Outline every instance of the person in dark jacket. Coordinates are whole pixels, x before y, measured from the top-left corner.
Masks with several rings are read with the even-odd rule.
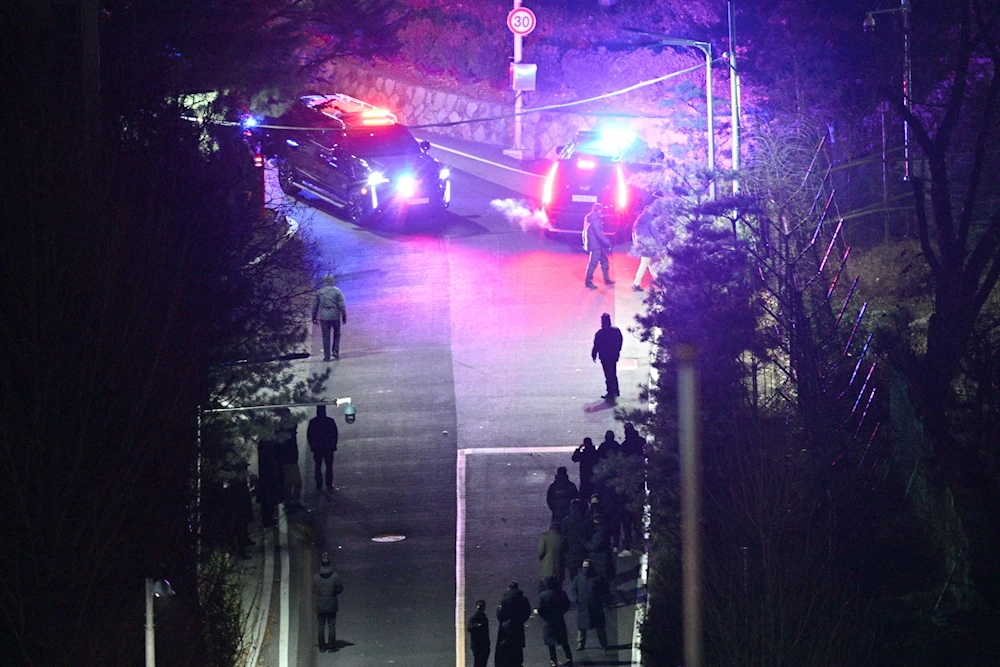
[[[275,429],[275,439],[276,445],[275,454],[282,471],[283,485],[283,498],[286,508],[295,509],[300,507],[302,481],[298,462],[297,425],[289,408],[276,408],[275,413],[279,419],[279,423]]]
[[[470,634],[470,642],[474,660],[474,667],[487,667],[490,648],[489,621],[485,612],[486,604],[484,600],[478,600],[475,604],[475,612],[469,619],[467,627]]]
[[[618,443],[612,430],[607,430],[605,434],[604,439],[597,447],[598,461],[603,462],[615,455],[621,455],[621,445]]]
[[[580,485],[579,490],[581,498],[587,500],[594,491],[593,480],[593,470],[599,459],[591,438],[586,437],[578,448],[573,453],[571,457],[572,461],[579,464],[579,471]]]
[[[612,403],[619,395],[619,387],[616,368],[623,344],[623,337],[619,328],[611,326],[611,318],[607,312],[601,315],[601,327],[595,334],[591,354],[593,362],[600,358],[606,382],[606,394],[601,397]]]
[[[565,564],[565,556],[567,548],[566,539],[560,531],[560,524],[553,521],[547,531],[542,534],[537,550],[537,555],[539,563],[539,592],[545,590],[546,586],[545,582],[548,577],[554,577],[561,584],[564,578]]]
[[[591,212],[585,216],[582,235],[583,239],[584,249],[590,253],[589,261],[586,272],[585,287],[592,289],[597,289],[592,279],[596,267],[600,264],[605,284],[610,287],[616,283],[610,279],[608,253],[613,245],[606,236],[603,227],[603,206],[599,203],[594,203]]]
[[[600,513],[604,516],[613,551],[617,552],[620,542],[620,534],[621,514],[620,501],[612,486],[604,482],[595,485],[600,496],[601,504]],[[599,464],[621,455],[621,447],[615,438],[613,430],[607,430],[604,439],[597,448]]]
[[[641,459],[644,457],[645,440],[642,437],[632,423],[625,423],[624,428],[624,437],[620,447],[620,451],[623,456]]]
[[[605,602],[609,597],[609,589],[606,581],[587,559],[573,583],[573,595],[577,603],[577,621],[578,633],[577,650],[585,650],[588,630],[596,630],[601,650],[608,650],[606,631],[606,619],[604,609]]]
[[[333,651],[338,651],[339,647],[336,637],[336,619],[339,607],[338,600],[338,595],[344,591],[338,574],[334,571],[328,554],[323,554],[318,572],[314,575],[313,584],[316,603],[316,611],[318,622],[318,643],[320,652]]]
[[[576,486],[569,478],[567,468],[559,467],[556,472],[555,478],[548,488],[547,495],[547,503],[552,513],[552,521],[559,522],[568,515],[570,502],[580,494]]]
[[[569,573],[570,583],[574,580],[584,560],[587,556],[591,522],[585,511],[581,500],[576,499],[571,502],[569,515],[561,522],[561,531],[567,540],[566,561],[566,567]]]
[[[307,441],[314,458],[314,473],[317,492],[324,488],[323,465],[326,465],[325,486],[327,490],[334,490],[333,477],[333,469],[334,453],[337,449],[338,439],[338,428],[334,419],[327,416],[325,404],[316,407],[316,416],[310,420],[307,429]]]
[[[615,580],[615,560],[611,545],[611,539],[605,517],[600,514],[595,514],[592,519],[592,528],[591,537],[588,543],[588,559],[594,568],[609,584]]]
[[[551,667],[557,667],[556,646],[561,646],[565,652],[566,660],[565,665],[573,665],[573,660],[569,645],[567,629],[564,616],[570,607],[570,600],[558,581],[553,577],[547,577],[545,581],[545,590],[540,594],[537,610],[538,615],[543,621],[542,635],[544,644],[548,647]]]
[[[519,588],[517,582],[511,582],[497,609],[497,619],[499,624],[495,654],[495,667],[522,667],[525,642],[524,623],[530,618],[532,611],[530,603]]]
[[[275,511],[282,495],[281,468],[277,461],[275,440],[268,438],[259,440],[257,454],[258,468],[257,499],[261,509],[262,523],[264,527],[271,527],[275,525]]]

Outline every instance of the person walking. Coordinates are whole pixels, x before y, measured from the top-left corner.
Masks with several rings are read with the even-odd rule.
[[[343,586],[337,573],[333,570],[329,555],[324,553],[321,558],[319,569],[313,579],[313,585],[316,604],[316,611],[318,623],[318,644],[320,652],[333,651],[338,651],[339,647],[336,637],[336,619],[339,606],[338,597],[343,591]]]
[[[467,627],[470,634],[470,642],[474,660],[474,667],[487,667],[490,650],[489,620],[485,612],[486,604],[485,600],[477,600],[475,604],[475,611],[468,621]]]
[[[573,582],[573,596],[577,603],[577,625],[578,631],[577,650],[584,650],[586,646],[587,632],[595,629],[601,650],[608,650],[608,643],[606,633],[606,618],[604,610],[605,603],[609,596],[609,589],[606,581],[595,569],[589,560],[585,560],[582,568]]]
[[[532,611],[531,605],[520,589],[517,582],[511,582],[497,609],[497,618],[499,625],[495,653],[495,667],[523,667],[523,651],[525,643],[524,623],[530,618]]]
[[[548,530],[543,533],[539,542],[537,550],[537,555],[539,563],[539,592],[546,589],[545,579],[552,576],[561,584],[564,577],[567,543],[565,536],[560,531],[560,523],[553,521]]]
[[[552,513],[552,522],[560,522],[568,515],[570,502],[579,495],[579,491],[575,484],[568,477],[568,473],[566,467],[558,467],[553,481],[547,489],[547,504]]]
[[[543,622],[542,634],[543,643],[547,646],[550,658],[550,667],[557,667],[556,645],[562,647],[566,657],[565,665],[573,665],[573,659],[569,644],[568,633],[564,617],[570,607],[570,601],[560,582],[551,576],[542,581],[545,587],[539,597],[537,613]]]
[[[589,252],[589,261],[586,272],[585,287],[592,289],[598,289],[592,280],[595,269],[600,264],[605,284],[610,287],[616,283],[610,279],[608,253],[613,245],[605,235],[603,227],[603,206],[599,203],[594,203],[591,212],[584,217],[583,236],[584,249]]]
[[[302,482],[298,461],[298,449],[296,429],[296,423],[289,408],[275,408],[275,413],[280,420],[275,430],[275,436],[276,446],[275,453],[282,472],[284,494],[283,499],[287,509],[295,509],[302,507],[300,503]]]
[[[650,209],[652,205],[647,205],[634,222],[632,232],[632,252],[641,259],[631,287],[633,291],[640,292],[644,291],[641,285],[642,278],[647,271],[654,280],[657,278],[653,263],[655,256],[655,240],[652,224],[655,217]]]
[[[579,477],[580,481],[579,494],[582,499],[588,499],[594,490],[593,479],[593,470],[598,461],[597,449],[594,446],[591,438],[585,437],[582,443],[573,453],[571,457],[572,461],[579,464]]]
[[[316,291],[312,314],[312,324],[320,323],[321,329],[324,355],[323,360],[329,362],[331,358],[340,359],[339,350],[341,338],[341,324],[347,324],[346,304],[342,291],[335,286],[335,277],[331,274],[327,274],[323,280],[324,286]],[[333,336],[331,349],[331,329]]]
[[[606,394],[601,397],[612,403],[619,395],[619,388],[616,367],[623,344],[623,338],[620,329],[611,325],[611,318],[607,312],[601,315],[601,327],[595,334],[591,354],[593,362],[600,356],[606,383]]]
[[[334,490],[333,477],[333,463],[338,441],[338,428],[334,419],[326,415],[326,405],[316,406],[316,416],[310,420],[307,429],[307,441],[314,458],[314,474],[317,493],[324,489],[323,465],[325,464],[325,488],[329,491]]]
[[[569,514],[561,523],[561,532],[566,539],[567,544],[565,562],[569,575],[570,583],[576,578],[578,572],[587,556],[591,522],[586,515],[583,502],[579,499],[575,499],[571,502]]]

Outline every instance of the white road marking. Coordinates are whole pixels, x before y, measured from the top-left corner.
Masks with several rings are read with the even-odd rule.
[[[495,167],[523,175],[534,177],[540,179],[545,179],[544,175],[537,174],[525,171],[502,164],[496,162],[447,147],[439,144],[431,143],[433,148],[453,153],[457,155]]]
[[[279,667],[288,667],[289,663],[290,603],[290,565],[288,545],[288,523],[284,508],[279,509],[278,523],[279,545],[281,557],[280,597],[279,658]]]
[[[538,454],[571,453],[576,450],[576,446],[558,446],[556,447],[507,447],[458,449],[456,468],[456,577],[455,621],[456,631],[456,667],[465,667],[466,646],[465,641],[465,600],[466,596],[465,585],[464,547],[466,516],[466,457],[471,455],[510,454]]]
[[[268,619],[274,576],[274,548],[272,532],[265,527],[264,532],[264,563],[262,575],[263,579],[261,597],[258,601],[259,609],[256,626],[251,635],[247,658],[246,667],[256,667],[259,659]]]

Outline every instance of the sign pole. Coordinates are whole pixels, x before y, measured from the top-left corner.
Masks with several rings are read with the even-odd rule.
[[[515,90],[514,113],[515,111],[514,124],[514,144],[513,148],[517,150],[523,150],[522,137],[522,125],[523,91]],[[523,36],[519,34],[514,34],[514,61],[515,65],[522,61],[523,51]],[[521,5],[521,0],[514,0],[514,10],[517,10]]]

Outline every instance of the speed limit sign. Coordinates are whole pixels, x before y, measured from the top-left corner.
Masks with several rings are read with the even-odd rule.
[[[507,26],[513,34],[520,36],[525,36],[531,33],[536,27],[536,18],[533,12],[529,9],[525,7],[518,7],[509,13],[507,19]]]

